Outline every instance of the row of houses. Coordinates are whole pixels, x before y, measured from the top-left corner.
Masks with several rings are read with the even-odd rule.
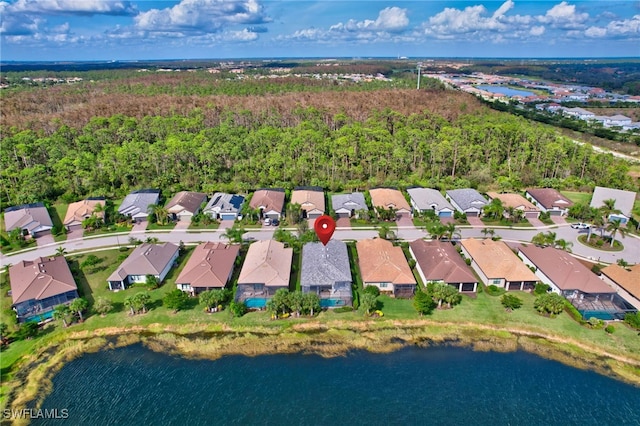
[[[452,286],[462,293],[476,293],[479,284],[492,285],[511,291],[530,291],[539,283],[548,284],[553,291],[566,297],[586,318],[621,319],[626,313],[640,310],[640,264],[627,269],[614,265],[603,268],[600,278],[566,252],[550,247],[540,247],[533,245],[517,245],[513,248],[501,241],[472,239],[461,240],[459,251],[451,242],[419,240],[410,243],[408,250],[423,283],[443,283]],[[51,317],[55,305],[69,302],[78,296],[76,284],[63,257],[49,257],[22,262],[9,268],[14,309],[20,321],[41,320]],[[324,308],[352,305],[353,280],[346,242],[332,239],[326,246],[320,243],[307,243],[302,248],[300,282],[303,293],[317,293]],[[250,245],[238,276],[235,300],[253,308],[264,308],[277,289],[291,289],[293,249],[275,240],[256,241]],[[417,283],[403,249],[386,240],[375,238],[358,241],[355,245],[357,257],[354,261],[358,266],[364,287],[373,286],[391,297],[411,298],[416,290]],[[207,290],[227,288],[239,262],[240,245],[206,242],[198,245],[175,281],[177,288],[194,296]],[[135,248],[132,252],[106,280],[112,291],[124,290],[134,283],[145,282],[151,274],[161,283],[175,265],[179,255],[179,247],[169,242],[158,244],[143,244]]]
[[[407,198],[399,189],[387,188],[377,188],[369,190],[372,206],[386,209],[393,209],[398,217],[408,217],[417,212],[433,211],[439,218],[450,218],[457,211],[468,216],[481,217],[484,207],[494,198],[500,199],[504,207],[521,210],[526,218],[538,218],[541,212],[547,212],[552,215],[565,216],[573,203],[558,191],[551,188],[537,188],[527,189],[524,194],[488,192],[486,197],[473,188],[447,190],[443,193],[435,189],[414,187],[407,189]],[[204,192],[180,191],[164,206],[173,220],[190,221],[193,216],[201,212],[214,219],[225,220],[236,220],[241,218],[245,197],[241,195],[217,192],[209,199]],[[46,207],[41,203],[11,207],[5,210],[5,222],[7,233],[19,227],[25,235],[37,236],[52,229],[53,224]],[[621,213],[613,213],[609,219],[627,223],[631,216],[636,196],[635,192],[597,186],[594,191],[590,207],[601,207],[606,199],[615,199],[615,208]],[[281,219],[285,211],[285,189],[272,188],[256,190],[249,202],[249,207],[259,212],[260,218]],[[145,221],[149,215],[149,206],[158,204],[160,199],[160,189],[143,189],[134,191],[127,195],[119,207],[118,212],[137,221]],[[327,212],[324,190],[318,186],[293,189],[290,203],[300,205],[303,218],[314,219]],[[69,230],[81,227],[83,220],[93,215],[104,218],[105,198],[89,198],[69,205],[63,224]],[[358,217],[359,213],[369,209],[363,192],[344,193],[331,195],[332,209],[339,218]]]

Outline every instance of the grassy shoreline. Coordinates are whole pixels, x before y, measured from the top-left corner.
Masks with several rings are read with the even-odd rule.
[[[109,328],[75,331],[60,334],[23,357],[12,379],[7,383],[8,391],[4,397],[6,409],[38,408],[52,389],[51,379],[68,362],[87,353],[141,343],[150,350],[193,359],[215,359],[229,355],[257,356],[270,354],[311,353],[329,357],[343,356],[353,350],[364,350],[380,353],[387,353],[409,346],[427,347],[435,345],[468,346],[474,350],[508,352],[522,350],[577,368],[590,370],[640,387],[640,354],[617,352],[560,335],[531,328],[442,322],[425,319],[412,320],[360,321],[303,322],[273,326],[231,326],[227,324],[203,324],[172,326],[157,324],[124,328]]]

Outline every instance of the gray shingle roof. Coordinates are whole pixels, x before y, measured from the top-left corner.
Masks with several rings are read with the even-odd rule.
[[[434,205],[436,211],[440,211],[446,208],[453,211],[454,210],[453,206],[449,203],[439,191],[429,188],[409,188],[407,191],[416,207],[420,210],[431,210]]]
[[[244,202],[245,198],[241,195],[216,192],[204,209],[204,212],[215,212],[219,214],[226,213],[233,213],[238,214]]]
[[[159,275],[165,268],[179,249],[177,245],[166,242],[161,244],[150,244],[146,243],[137,247],[107,279],[107,281],[121,281],[129,275]]]
[[[118,209],[118,212],[125,215],[133,217],[139,214],[146,216],[148,215],[148,206],[159,202],[160,191],[155,189],[144,189],[140,190],[134,191],[127,195]]]
[[[479,192],[474,189],[468,188],[461,189],[447,190],[446,193],[450,198],[454,202],[464,211],[469,209],[474,208],[481,210],[488,202]]]
[[[358,211],[359,210],[368,210],[363,193],[357,192],[342,194],[338,194],[332,195],[332,207],[335,212],[341,209],[352,210]]]
[[[636,194],[635,192],[609,188],[596,186],[592,198],[590,205],[592,207],[598,208],[604,205],[604,201],[608,199],[615,199],[615,208],[619,210],[627,217],[631,217],[631,213],[635,200]]]
[[[325,247],[322,243],[308,243],[303,246],[302,255],[301,284],[302,287],[321,285],[333,286],[336,282],[351,282],[352,280],[346,244],[343,241],[331,239]]]
[[[50,229],[54,226],[47,210],[43,203],[33,203],[24,205],[11,207],[5,210],[5,214],[4,218],[6,231],[9,232],[16,228],[26,229],[30,232],[41,227]]]

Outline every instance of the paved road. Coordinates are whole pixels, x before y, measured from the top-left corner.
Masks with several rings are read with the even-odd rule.
[[[221,237],[223,230],[196,232],[188,232],[175,229],[171,232],[132,231],[128,234],[101,236],[76,240],[69,240],[40,247],[20,253],[0,256],[1,265],[14,264],[23,260],[31,260],[40,256],[53,255],[59,246],[63,246],[69,253],[79,251],[88,251],[100,248],[127,245],[131,236],[144,241],[147,237],[156,237],[160,240],[178,244],[182,240],[185,244],[207,241],[227,241]],[[597,261],[613,263],[621,258],[630,263],[640,263],[640,238],[633,236],[628,236],[622,240],[625,248],[622,252],[605,252],[586,247],[577,241],[577,236],[587,231],[580,231],[573,229],[568,225],[547,229],[508,229],[494,228],[496,236],[500,236],[504,241],[515,241],[530,242],[532,237],[539,232],[545,232],[549,230],[556,233],[556,238],[563,239],[573,243],[572,252],[576,255]],[[379,233],[374,229],[357,229],[336,229],[333,237],[342,240],[360,240],[375,237]],[[410,241],[428,236],[425,231],[414,227],[399,227],[397,231],[398,239]],[[261,229],[251,230],[244,235],[245,239],[266,240],[271,239],[275,230],[272,226]],[[483,238],[481,228],[460,228],[461,238]]]

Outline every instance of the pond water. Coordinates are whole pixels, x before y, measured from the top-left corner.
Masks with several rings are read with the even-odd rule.
[[[532,96],[535,94],[532,92],[521,90],[513,89],[505,86],[497,85],[496,86],[492,85],[477,85],[476,88],[482,90],[487,91],[493,93],[500,93],[510,97],[515,96],[520,96],[525,97]]]

